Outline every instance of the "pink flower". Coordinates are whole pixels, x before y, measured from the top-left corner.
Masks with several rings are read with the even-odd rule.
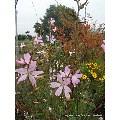
[[[103,40],[103,42],[101,46],[103,49],[105,53],[105,40]]]
[[[55,93],[56,96],[60,96],[62,92],[63,91],[67,100],[71,99],[70,98],[71,89],[67,86],[72,83],[74,86],[75,88],[76,86],[80,81],[79,78],[83,77],[82,76],[82,75],[79,70],[76,71],[74,75],[72,75],[70,71],[71,71],[69,67],[70,66],[66,66],[64,70],[65,71],[61,71],[60,69],[60,73],[57,74],[57,82],[51,82],[50,85],[51,88],[57,88],[56,92]]]
[[[72,91],[71,90],[67,85],[68,85],[68,81],[66,81],[62,80],[62,77],[60,77],[58,82],[52,82],[50,83],[50,87],[54,88],[58,88],[57,89],[55,93],[56,96],[60,96],[62,92],[63,91],[65,95],[66,99],[70,99],[70,94],[68,94]]]
[[[41,37],[36,37],[34,40],[34,44],[39,44],[43,46],[44,46],[44,43],[42,37],[40,36]]]
[[[52,35],[51,37],[47,36],[45,37],[47,37],[47,41],[50,41],[50,43],[54,44],[54,43],[56,40],[54,36]]]
[[[25,81],[27,78],[28,77],[30,81],[30,82],[33,84],[31,85],[36,87],[36,79],[35,78],[39,76],[37,75],[43,74],[43,71],[36,71],[36,61],[33,61],[31,60],[28,66],[28,67],[16,69],[16,72],[21,75],[19,79],[18,80],[17,84],[18,84],[22,81]]]
[[[31,57],[29,53],[25,53],[27,54],[24,54],[24,58],[20,58],[20,60],[16,60],[17,63],[20,64],[24,64],[22,65],[27,64],[29,64]]]
[[[68,99],[70,99],[70,94],[71,90],[68,86],[70,83],[70,77],[68,77],[72,74],[70,74],[70,70],[68,66],[66,66],[64,72],[60,71],[61,72],[57,74],[57,81],[59,82],[52,82],[50,83],[50,87],[54,88],[58,88],[55,93],[56,96],[60,96],[62,92],[63,91],[65,95],[66,99],[70,100]]]
[[[55,21],[54,18],[50,18],[50,25],[54,26]]]
[[[72,80],[71,78],[72,83],[74,86],[75,88],[76,86],[76,85],[81,81],[78,79],[82,77],[82,75],[78,69],[74,75],[72,75]]]
[[[22,81],[26,80],[26,79],[28,76],[31,82],[33,86],[34,84],[36,87],[36,80],[35,79],[38,75],[44,73],[41,71],[36,71],[36,61],[32,61],[31,59],[31,55],[29,53],[25,53],[27,54],[24,54],[24,58],[19,59],[21,60],[17,60],[15,61],[19,64],[27,64],[28,66],[24,68],[22,68],[16,69],[16,73],[17,72],[22,76],[18,79],[18,83]]]
[[[54,33],[55,32],[57,31],[57,27],[55,27],[52,29]]]

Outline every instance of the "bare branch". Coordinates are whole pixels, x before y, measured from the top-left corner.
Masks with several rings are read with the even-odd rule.
[[[87,0],[82,4],[80,5],[79,9],[83,9],[86,4],[87,6],[88,0]]]

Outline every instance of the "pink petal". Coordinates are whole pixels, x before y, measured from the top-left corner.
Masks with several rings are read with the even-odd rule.
[[[76,78],[81,78],[83,74],[75,74]]]
[[[53,32],[56,32],[57,28],[55,27],[53,30],[52,28]]]
[[[70,82],[70,78],[63,78],[64,81],[62,82],[66,85],[69,85],[71,81]]]
[[[105,52],[105,45],[103,43],[101,46]]]
[[[42,40],[42,36],[41,36],[36,39],[41,40]]]
[[[25,64],[25,62],[21,57],[20,60],[16,60],[16,63],[19,64]]]
[[[43,40],[37,40],[38,43],[43,43]]]
[[[62,92],[63,86],[61,86],[56,90],[55,94],[56,96],[60,96],[60,95]]]
[[[65,71],[64,71],[67,76],[69,75],[70,71],[69,67],[67,65],[65,68]]]
[[[39,74],[43,74],[45,72],[41,71],[33,71],[31,74],[34,76],[38,76]]]
[[[72,82],[75,87],[77,83],[78,84],[80,82],[79,78],[78,80],[76,76],[72,76]]]
[[[68,93],[72,92],[70,88],[68,86],[64,86],[64,91],[66,99],[69,100],[70,98],[70,94]]]
[[[24,54],[24,59],[27,64],[29,64],[30,60],[31,57],[29,53],[25,53],[27,54]]]
[[[29,79],[32,84],[32,86],[35,86],[36,88],[36,81],[34,77],[34,75],[33,77],[30,73],[29,75]]]
[[[61,77],[65,77],[65,73],[61,71],[60,72]]]
[[[77,69],[76,74],[80,73],[80,70],[78,70]]]
[[[58,72],[57,77],[57,82],[58,80],[61,84],[62,80],[62,77]]]
[[[64,88],[64,92],[67,93],[68,93],[72,92],[70,88],[69,87],[65,85]]]
[[[20,74],[26,74],[27,73],[27,69],[25,68],[18,68],[20,69],[16,69],[16,72]]]
[[[19,84],[19,82],[26,80],[27,76],[27,74],[23,75],[21,75],[21,76],[18,80],[17,84]]]
[[[50,20],[50,24],[53,25],[54,25],[55,21],[52,17]]]
[[[50,85],[51,89],[52,88],[60,87],[61,84],[56,82],[51,82]]]
[[[36,70],[36,61],[31,61],[29,65],[29,67],[28,71],[31,72],[35,70]]]
[[[34,44],[37,44],[37,37],[35,37],[34,42]]]
[[[104,45],[105,44],[105,40],[103,40]]]
[[[67,100],[70,100],[70,94],[69,93],[65,91],[65,96]]]

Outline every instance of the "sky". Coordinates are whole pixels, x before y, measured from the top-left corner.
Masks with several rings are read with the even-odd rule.
[[[25,34],[26,31],[31,31],[29,32],[33,35],[35,35],[33,25],[34,27],[34,25],[38,20],[39,22],[39,18],[41,18],[45,15],[47,7],[48,9],[50,5],[57,5],[57,4],[56,0],[18,0],[17,9],[17,28],[18,34]],[[87,7],[87,12],[88,14],[89,12],[92,17],[93,21],[96,21],[97,24],[105,23],[105,0],[89,0],[89,3]],[[60,4],[61,4],[74,9],[77,11],[77,6],[75,1],[73,0],[57,0],[59,5]],[[81,13],[82,16],[84,11],[84,10],[82,10]],[[81,0],[81,2],[83,2],[86,0]]]

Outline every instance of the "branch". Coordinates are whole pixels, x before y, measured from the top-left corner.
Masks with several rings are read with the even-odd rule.
[[[88,2],[88,0],[87,0],[82,4],[80,5],[79,9],[83,9],[84,7]]]

